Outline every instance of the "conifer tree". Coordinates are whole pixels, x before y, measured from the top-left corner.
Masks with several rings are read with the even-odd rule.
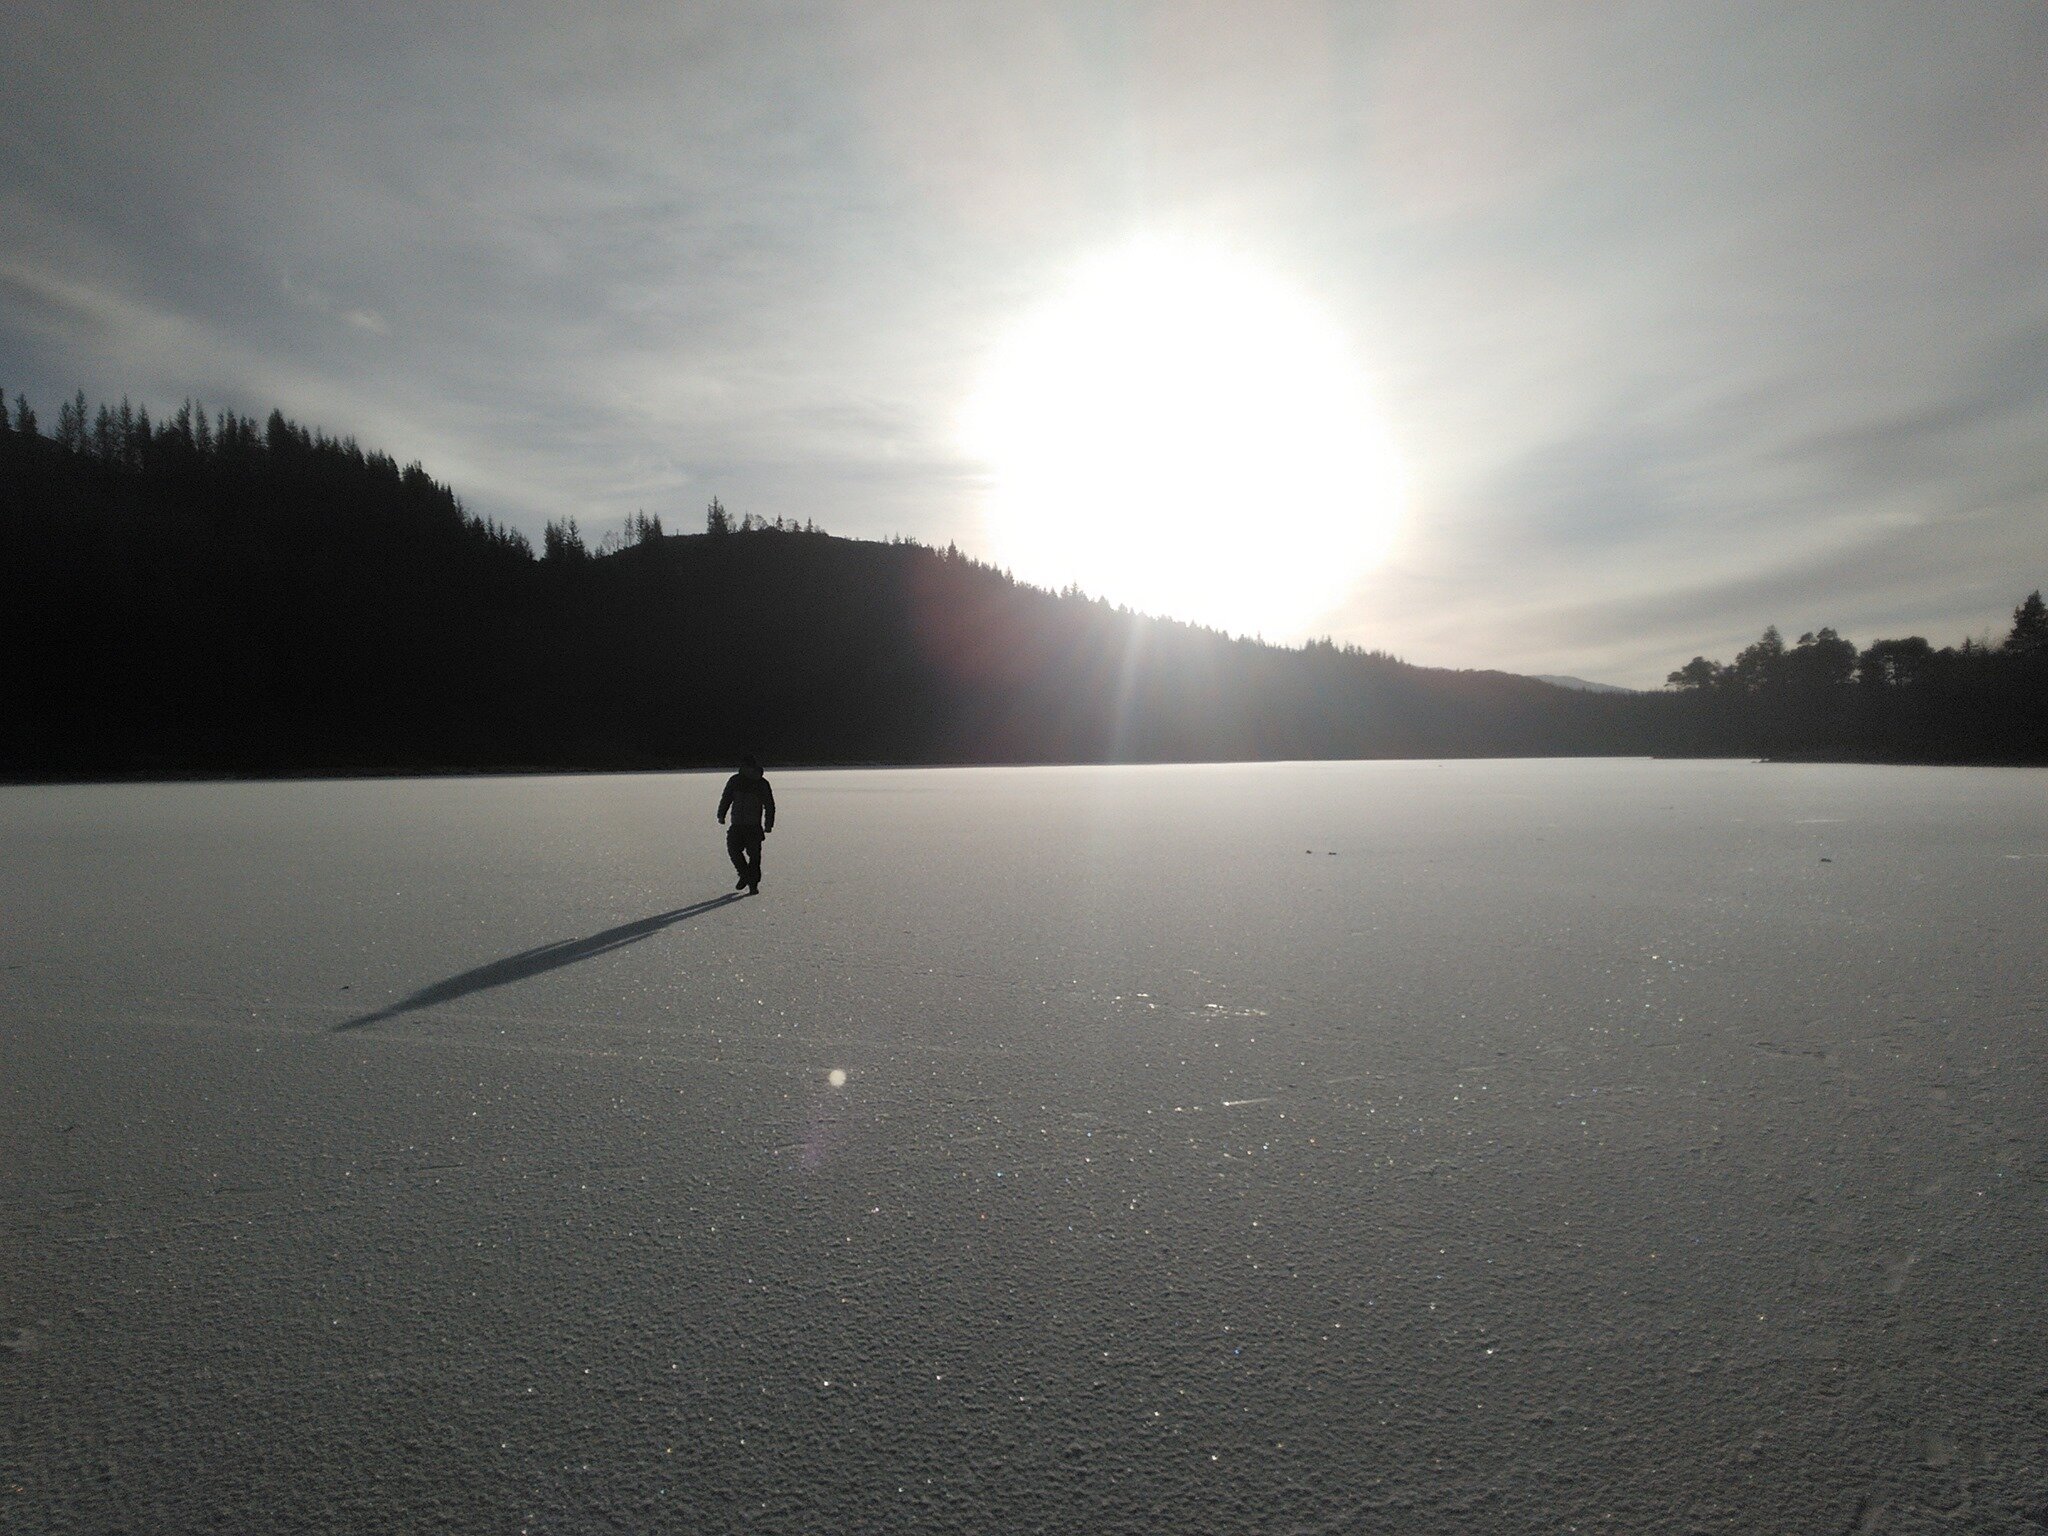
[[[1702,656],[1695,656],[1690,662],[1667,675],[1667,685],[1680,690],[1705,691],[1722,684],[1732,670]]]
[[[72,452],[82,451],[86,443],[87,429],[84,394],[81,390],[74,400],[68,400],[60,404],[55,440],[59,447]]]
[[[588,557],[588,551],[576,519],[571,516],[565,519],[549,521],[545,526],[543,538],[543,558],[553,561],[579,561]]]
[[[1739,684],[1752,691],[1780,682],[1785,648],[1781,633],[1774,624],[1767,626],[1759,640],[1739,653],[1733,665]]]
[[[2032,657],[2048,656],[2048,605],[2044,605],[2042,593],[2037,588],[2014,611],[2013,625],[2003,647],[2009,654]]]

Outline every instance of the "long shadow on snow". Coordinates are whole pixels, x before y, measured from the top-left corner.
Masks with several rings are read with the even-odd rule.
[[[391,1005],[332,1026],[331,1032],[354,1030],[479,991],[519,981],[600,955],[644,939],[672,925],[746,898],[740,893],[734,892],[604,930],[591,935],[538,946],[436,982]]]

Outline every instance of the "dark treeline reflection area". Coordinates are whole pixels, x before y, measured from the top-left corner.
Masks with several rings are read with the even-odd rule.
[[[183,409],[170,418],[68,401],[48,431],[18,395],[0,418],[0,639],[6,650],[0,769],[13,777],[725,765],[742,746],[778,763],[934,763],[1642,753],[1767,754],[1970,761],[2048,761],[2048,653],[2023,606],[2005,645],[1937,650],[1916,636],[1811,665],[1799,645],[1727,666],[1698,660],[1663,694],[1590,694],[1499,672],[1446,672],[1327,642],[1279,648],[1030,587],[950,549],[838,539],[815,530],[731,519],[715,502],[701,532],[675,536],[644,515],[593,552],[572,520],[551,525],[538,558],[524,536],[471,514],[423,469],[289,423]]]

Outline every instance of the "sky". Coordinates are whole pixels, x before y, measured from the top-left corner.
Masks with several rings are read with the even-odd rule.
[[[960,413],[1014,327],[1090,256],[1158,235],[1224,248],[1305,296],[1361,362],[1404,470],[1402,518],[1387,559],[1300,628],[1434,665],[1564,674],[1648,687],[1697,652],[1726,659],[1764,628],[1994,638],[2048,571],[2048,12],[2039,3],[1328,3],[528,4],[112,5],[13,3],[0,68],[0,384],[51,417],[68,394],[286,414],[426,466],[472,507],[535,533],[552,516],[601,529],[639,508],[694,529],[707,502],[868,538],[899,533],[992,556],[989,471],[964,440]]]

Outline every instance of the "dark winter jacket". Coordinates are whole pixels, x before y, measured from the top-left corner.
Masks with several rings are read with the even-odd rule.
[[[775,822],[775,803],[771,786],[765,776],[736,773],[727,782],[718,809],[718,819],[724,822],[730,810],[733,830],[771,832]]]

